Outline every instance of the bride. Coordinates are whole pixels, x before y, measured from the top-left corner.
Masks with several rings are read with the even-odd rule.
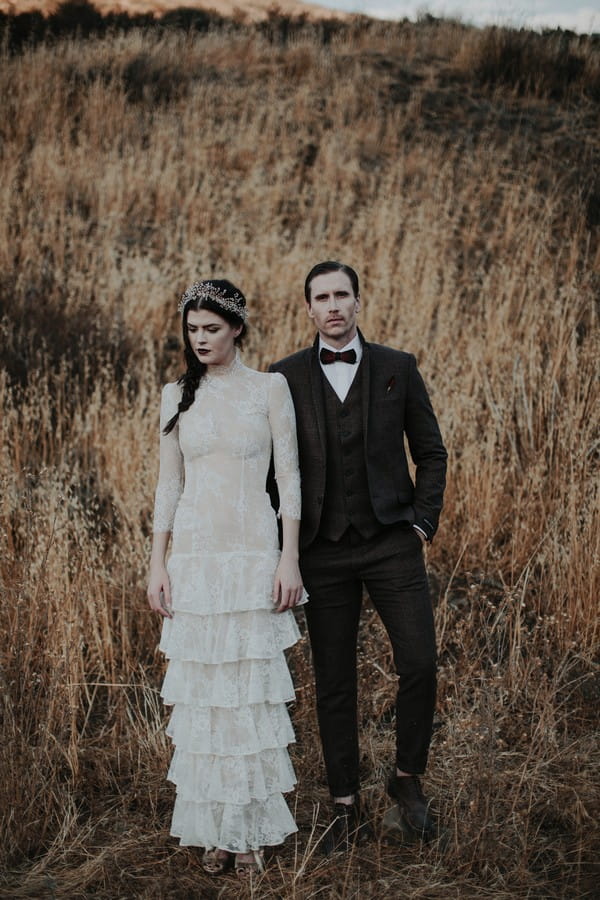
[[[285,703],[295,695],[283,651],[300,637],[292,609],[305,598],[298,563],[300,491],[294,409],[285,377],[252,370],[241,363],[237,350],[246,332],[247,307],[243,294],[227,280],[198,281],[185,292],[180,303],[186,370],[179,380],[163,387],[160,415],[160,470],[156,491],[148,595],[149,606],[164,617],[160,647],[169,661],[161,693],[166,704],[174,706],[167,730],[175,748],[168,776],[177,789],[171,832],[182,844],[204,847],[203,868],[212,875],[233,866],[240,877],[264,869],[263,847],[277,845],[298,829],[283,797],[296,783],[287,748],[294,735]],[[283,541],[280,553],[276,518],[264,486],[272,453],[278,485]],[[171,533],[171,554],[166,561]]]

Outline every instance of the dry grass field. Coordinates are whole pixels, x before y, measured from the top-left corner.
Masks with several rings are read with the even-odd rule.
[[[0,705],[0,897],[13,898],[345,898],[573,898],[597,896],[600,800],[598,610],[600,533],[598,392],[600,260],[600,47],[597,41],[568,35],[467,29],[451,22],[294,26],[273,15],[267,26],[121,27],[88,38],[65,35],[2,47],[0,139],[0,436]],[[317,739],[308,648],[304,640],[289,654],[299,696],[293,712],[298,791],[290,798],[301,832],[278,851],[266,874],[247,888],[203,875],[197,850],[181,849],[168,834],[172,795],[165,778],[170,753],[159,694],[164,662],[156,650],[160,625],[146,607],[145,589],[157,455],[159,386],[181,368],[177,296],[196,277],[228,276],[247,293],[253,317],[244,361],[259,368],[305,344],[313,336],[302,301],[302,278],[313,263],[329,256],[354,263],[363,280],[362,329],[368,338],[417,353],[450,454],[449,483],[440,532],[428,554],[441,653],[438,718],[425,785],[446,827],[445,838],[425,846],[378,840],[347,858],[324,861],[313,849],[327,805]],[[386,806],[381,783],[392,758],[390,717],[395,683],[381,628],[367,603],[361,637],[361,706],[364,794],[377,825]]]
[[[65,3],[60,0],[0,0],[0,13],[22,13],[41,12],[46,18],[55,15],[58,11],[84,4],[103,15],[114,13],[125,13],[131,17],[143,14],[149,14],[157,18],[180,9],[209,11],[223,17],[229,17],[241,22],[253,22],[268,19],[274,10],[283,15],[296,18],[305,17],[312,21],[322,19],[350,19],[352,15],[340,11],[336,11],[302,0],[280,0],[276,3],[271,0],[186,0],[185,4],[177,0],[88,0],[71,0]]]

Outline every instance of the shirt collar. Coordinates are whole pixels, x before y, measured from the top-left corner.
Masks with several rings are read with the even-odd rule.
[[[357,363],[360,362],[362,355],[362,345],[358,332],[351,341],[342,348],[335,348],[325,342],[319,334],[319,349],[324,348],[336,352],[339,350],[343,352],[350,349],[354,349],[357,356]]]

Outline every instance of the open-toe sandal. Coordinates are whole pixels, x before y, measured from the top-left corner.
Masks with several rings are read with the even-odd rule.
[[[227,851],[216,848],[205,850],[202,859],[202,868],[208,874],[217,876],[221,874],[231,867],[233,860],[233,855]]]
[[[255,850],[245,854],[236,854],[235,861],[235,872],[238,878],[244,880],[253,875],[257,875],[261,874],[265,871],[264,854],[262,850]],[[249,857],[253,857],[245,859],[241,857]]]

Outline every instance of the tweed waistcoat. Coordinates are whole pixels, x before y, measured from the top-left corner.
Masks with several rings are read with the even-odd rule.
[[[361,384],[362,380],[362,365],[358,370],[344,402],[341,402],[326,377],[322,374],[325,409],[327,454],[325,495],[319,530],[320,535],[330,540],[338,540],[351,524],[366,539],[381,531],[382,526],[375,517],[369,493],[364,447],[364,437]]]

